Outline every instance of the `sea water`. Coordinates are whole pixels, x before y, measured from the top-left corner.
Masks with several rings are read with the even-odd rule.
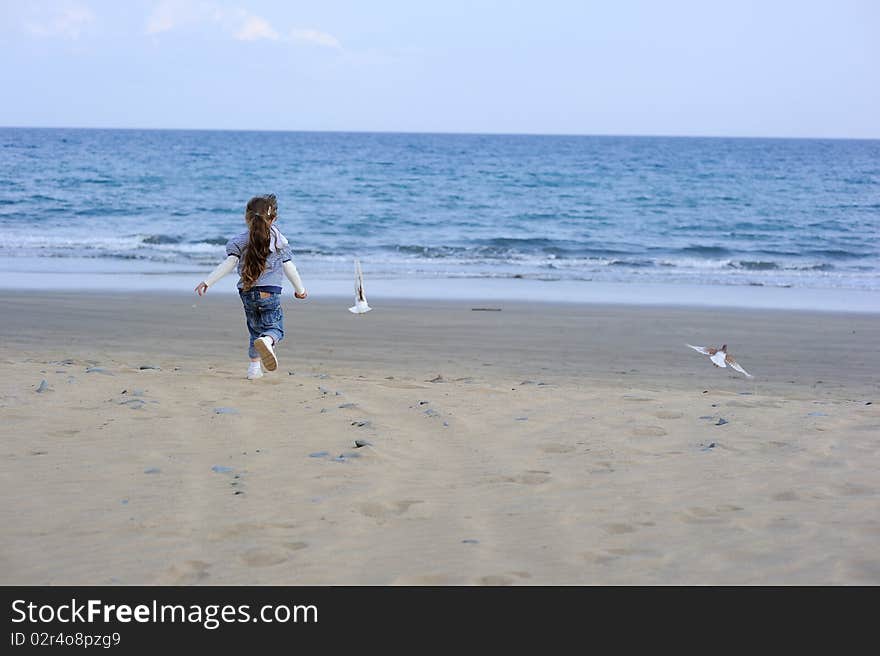
[[[349,288],[356,256],[363,263],[368,288],[433,290],[502,287],[526,296],[575,297],[588,289],[705,289],[737,286],[740,297],[757,287],[803,290],[823,296],[880,292],[880,140],[842,140],[209,131],[41,129],[0,128],[0,270],[8,285],[73,275],[78,284],[138,275],[142,287],[161,286],[177,273],[196,281],[224,257],[225,241],[244,229],[244,206],[253,194],[275,193],[279,201],[279,226],[290,241],[303,279]]]

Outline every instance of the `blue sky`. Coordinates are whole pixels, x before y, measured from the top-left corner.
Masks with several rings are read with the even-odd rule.
[[[880,138],[880,3],[873,0],[732,0],[725,2],[678,0],[407,1],[89,0],[0,0],[0,126],[43,126],[447,132],[768,136]]]

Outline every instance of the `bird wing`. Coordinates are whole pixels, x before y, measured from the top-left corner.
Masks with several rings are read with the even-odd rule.
[[[723,368],[727,366],[725,362],[726,358],[725,357],[725,353],[721,351],[715,351],[710,357],[711,361],[718,366]]]
[[[363,275],[360,263],[357,258],[355,261],[355,295],[356,301],[366,301],[363,280]]]
[[[733,369],[742,373],[746,376],[752,378],[750,377],[754,377],[750,374],[729,355],[726,357],[726,361]]]
[[[700,346],[696,346],[689,344],[685,345],[703,354],[707,355],[711,355],[714,353],[714,349],[712,349]]]

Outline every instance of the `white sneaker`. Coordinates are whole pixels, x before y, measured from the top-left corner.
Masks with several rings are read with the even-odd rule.
[[[262,371],[261,363],[257,362],[256,363],[252,362],[249,366],[247,374],[247,379],[250,380],[256,379],[261,377],[264,375]]]
[[[254,347],[259,354],[260,355],[263,367],[268,371],[272,371],[276,370],[278,363],[272,344],[272,337],[264,336],[254,340]]]

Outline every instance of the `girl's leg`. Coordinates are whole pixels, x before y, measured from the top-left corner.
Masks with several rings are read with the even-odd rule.
[[[283,339],[283,315],[280,302],[280,294],[273,294],[268,298],[262,297],[263,291],[249,318],[248,325],[251,336],[249,355],[253,359],[258,358],[264,367],[269,371],[277,370],[278,361],[273,347]]]
[[[263,376],[262,368],[260,364],[261,360],[260,356],[254,346],[254,342],[260,335],[259,330],[260,324],[259,317],[259,313],[253,302],[253,299],[248,296],[242,295],[242,299],[249,336],[248,352],[249,364],[247,375],[247,379],[255,379]]]

